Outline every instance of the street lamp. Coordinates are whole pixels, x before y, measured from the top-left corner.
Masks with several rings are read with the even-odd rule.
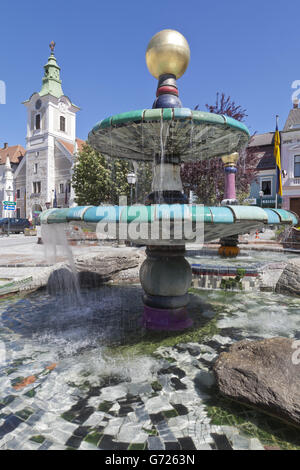
[[[262,208],[262,198],[264,195],[264,191],[260,191],[259,193],[261,205]]]
[[[130,195],[131,193],[130,200],[130,205],[132,205],[133,193],[133,186],[135,185],[136,181],[136,174],[132,172],[127,174],[127,181],[130,186],[131,190]]]

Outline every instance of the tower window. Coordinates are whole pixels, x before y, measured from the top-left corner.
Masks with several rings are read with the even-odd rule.
[[[34,194],[38,194],[41,193],[41,182],[33,182],[33,192]]]
[[[294,176],[295,178],[300,177],[300,155],[295,155],[294,160]]]
[[[34,163],[34,174],[36,174],[38,170],[38,164],[36,163]]]
[[[40,114],[37,114],[35,118],[35,128],[36,130],[40,130],[41,128],[41,119]]]
[[[65,131],[65,117],[61,116],[60,117],[60,131],[66,132]]]

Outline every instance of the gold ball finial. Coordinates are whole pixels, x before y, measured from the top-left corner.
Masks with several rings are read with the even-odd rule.
[[[153,36],[148,45],[146,53],[146,61],[149,72],[157,79],[164,74],[171,74],[175,75],[177,79],[183,75],[187,68],[190,58],[190,49],[187,41],[183,35],[177,31],[168,29],[159,32]]]

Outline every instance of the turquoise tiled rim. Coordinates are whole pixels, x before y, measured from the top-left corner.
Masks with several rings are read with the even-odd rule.
[[[172,120],[177,121],[192,120],[196,124],[201,124],[205,123],[209,124],[226,126],[244,132],[247,136],[251,136],[247,128],[244,124],[228,116],[211,113],[203,111],[193,110],[186,108],[159,108],[155,109],[135,110],[118,114],[107,118],[97,123],[92,130],[90,134],[94,134],[102,129],[106,129],[111,126],[116,127],[129,123],[134,122],[138,123],[143,122],[159,121],[161,120],[168,121]]]
[[[80,206],[72,208],[56,209],[50,209],[42,212],[40,217],[42,224],[50,224],[67,223],[73,221],[82,221],[96,224],[103,221],[107,223],[132,222],[141,223],[149,223],[156,220],[163,220],[170,217],[174,220],[190,220],[193,222],[202,222],[206,225],[243,223],[243,222],[260,224],[297,225],[299,222],[295,214],[286,210],[280,209],[263,209],[259,207],[243,206],[233,206],[209,207],[198,205],[185,205],[175,204],[171,205],[161,204],[149,206],[100,206],[96,207],[90,206]]]

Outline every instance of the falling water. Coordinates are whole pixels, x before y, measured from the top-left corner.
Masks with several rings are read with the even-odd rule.
[[[68,242],[66,233],[68,225],[60,223],[61,224],[43,224],[41,231],[44,248],[45,258],[49,264],[54,264],[60,261],[66,261],[68,262],[52,272],[48,281],[48,290],[50,294],[55,294],[62,291],[75,296],[75,299],[81,306],[82,302],[77,272],[73,256],[73,254]]]
[[[170,128],[169,123],[164,123],[163,118],[163,116],[161,116],[160,129],[160,175],[159,190],[159,194],[160,202],[164,202],[162,200],[162,194],[164,189],[165,169],[165,150],[167,142],[167,140],[169,136]],[[165,132],[165,137],[164,135]]]

